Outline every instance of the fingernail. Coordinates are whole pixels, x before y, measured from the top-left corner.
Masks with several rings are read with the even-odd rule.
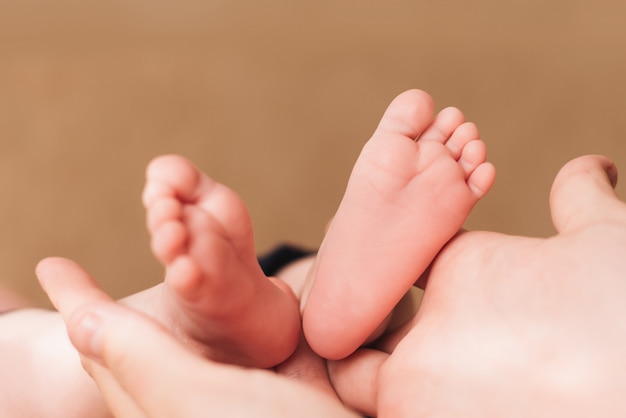
[[[81,313],[75,320],[70,321],[71,325],[69,329],[71,341],[81,353],[95,360],[101,359],[102,345],[102,336],[103,320],[99,315],[91,311]]]

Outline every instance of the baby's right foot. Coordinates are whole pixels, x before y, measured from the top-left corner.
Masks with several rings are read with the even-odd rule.
[[[463,115],[457,109],[449,108],[433,118],[433,100],[423,91],[410,91],[402,94],[391,103],[373,136],[365,146],[353,170],[344,197],[321,246],[313,273],[312,287],[303,300],[303,329],[308,342],[318,354],[331,359],[343,358],[362,345],[391,312],[396,304],[420,276],[447,241],[459,231],[475,203],[489,190],[494,180],[495,172],[492,166],[485,162],[486,152],[475,125],[463,122]]]
[[[300,316],[296,298],[287,287],[277,280],[272,281],[264,275],[257,261],[254,246],[251,220],[244,204],[234,192],[203,174],[185,159],[175,156],[164,156],[152,162],[147,171],[147,180],[144,196],[153,251],[158,259],[166,266],[167,276],[162,286],[156,288],[158,300],[153,300],[153,311],[160,311],[161,318],[175,333],[212,359],[248,366],[271,367],[283,361],[293,353],[300,337]]]

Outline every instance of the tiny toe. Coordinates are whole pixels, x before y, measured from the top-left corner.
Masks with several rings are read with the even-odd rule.
[[[161,225],[158,229],[154,231],[151,242],[151,246],[153,253],[158,260],[165,264],[171,263],[174,258],[182,253],[186,246],[188,238],[188,232],[186,228],[181,222],[172,220]]]
[[[175,197],[176,193],[174,189],[170,185],[163,182],[151,179],[148,179],[144,187],[142,195],[142,202],[145,208],[148,208],[160,199],[170,197]]]
[[[460,110],[454,107],[448,107],[439,112],[432,122],[417,139],[421,141],[425,141],[430,140],[442,143],[446,143],[455,131],[464,121],[464,115]]]
[[[169,221],[182,219],[183,213],[183,206],[179,201],[173,198],[165,198],[156,201],[147,209],[147,219],[146,221],[149,232],[152,233],[160,228],[162,224]]]
[[[466,180],[471,175],[478,166],[486,161],[486,146],[482,140],[474,140],[467,143],[463,149],[460,157],[458,161],[465,174]]]
[[[495,167],[490,163],[486,162],[477,166],[469,176],[467,179],[467,184],[475,197],[479,199],[486,195],[493,185],[495,181]]]
[[[176,155],[166,155],[154,159],[148,166],[146,173],[147,183],[160,183],[170,186],[175,192],[177,197],[188,202],[193,202],[201,192],[201,182],[202,178],[201,173],[191,162],[184,158]],[[153,193],[146,195],[149,199]]]
[[[558,173],[553,183],[550,198],[550,204],[553,222],[557,232],[569,231],[600,222],[611,222],[626,223],[626,206],[617,196],[614,189],[617,179],[617,171],[615,166],[608,158],[597,155],[587,155],[568,162]]]
[[[48,295],[52,303],[63,316],[67,319],[72,312],[82,306],[103,301],[111,301],[110,297],[100,289],[95,280],[81,267],[71,260],[56,257],[43,260],[37,265],[36,273],[40,283],[44,290]]]
[[[479,138],[479,132],[477,126],[471,122],[465,122],[459,126],[451,135],[449,139],[446,143],[446,146],[450,151],[453,157],[457,160],[461,157],[463,150],[468,143]]]

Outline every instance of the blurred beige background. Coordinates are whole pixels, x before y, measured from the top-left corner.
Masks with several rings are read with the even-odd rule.
[[[413,1],[323,0],[312,2],[281,1],[115,0],[104,2],[24,0],[3,0],[0,7],[0,279],[44,303],[33,272],[37,260],[57,254],[78,260],[117,298],[160,281],[163,271],[150,255],[140,199],[144,169],[150,159],[162,153],[180,153],[194,160],[203,170],[237,190],[251,208],[260,252],[285,239],[317,247],[325,223],[334,212],[355,158],[390,99],[401,91],[416,86],[432,93],[438,108],[457,105],[480,127],[499,177],[490,195],[478,205],[467,226],[510,233],[545,236],[552,233],[547,201],[551,180],[562,163],[584,153],[608,154],[626,173],[626,25],[626,3],[614,0]]]

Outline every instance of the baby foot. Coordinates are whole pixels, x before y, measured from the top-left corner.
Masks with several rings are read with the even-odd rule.
[[[303,303],[303,327],[306,338],[316,352],[326,358],[337,359],[349,355],[370,336],[390,313],[395,305],[421,275],[445,243],[459,231],[475,203],[488,192],[494,181],[495,173],[493,166],[485,162],[486,150],[474,124],[464,123],[462,113],[454,108],[445,109],[433,119],[433,101],[425,92],[414,90],[403,93],[391,103],[372,138],[365,145],[352,173],[343,199],[322,243],[312,274],[312,286]]]
[[[143,200],[146,207],[148,228],[152,236],[152,248],[155,255],[166,267],[167,277],[161,288],[162,319],[177,334],[212,359],[256,367],[269,367],[280,363],[293,353],[300,337],[300,316],[296,300],[287,286],[265,277],[256,259],[251,220],[244,204],[234,192],[203,174],[187,160],[176,156],[159,157],[149,165]]]

